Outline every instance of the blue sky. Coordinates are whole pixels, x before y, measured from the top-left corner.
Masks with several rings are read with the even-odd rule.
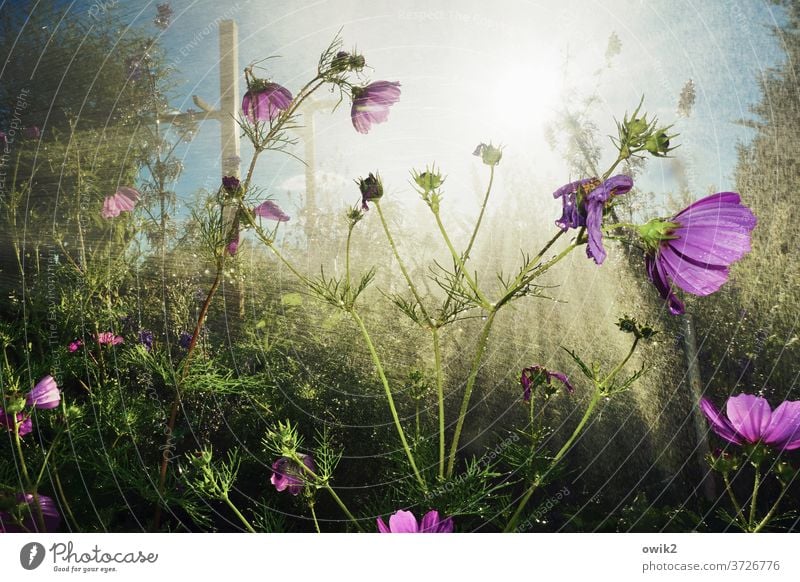
[[[157,2],[117,2],[117,11],[126,24],[150,25],[179,71],[173,104],[181,110],[191,106],[191,94],[198,94],[213,104],[218,92],[216,20],[233,17],[240,26],[240,65],[277,54],[269,63],[271,78],[296,91],[313,73],[318,56],[340,28],[347,47],[357,46],[371,67],[370,78],[401,81],[404,94],[386,124],[378,126],[367,136],[356,134],[349,122],[348,107],[317,115],[317,169],[332,185],[326,204],[337,208],[352,204],[357,196],[350,179],[379,168],[389,190],[402,200],[414,197],[407,184],[408,170],[435,161],[447,172],[450,190],[473,189],[477,161],[469,155],[478,142],[492,140],[506,145],[500,193],[513,182],[530,183],[543,197],[571,177],[562,159],[547,148],[542,131],[560,107],[564,91],[579,96],[595,93],[599,99],[593,115],[603,134],[612,133],[614,117],[634,108],[643,94],[646,109],[666,122],[675,122],[682,146],[676,153],[692,192],[699,196],[711,190],[732,189],[737,144],[750,140],[753,131],[736,124],[737,119],[749,117],[748,107],[759,99],[758,78],[783,57],[770,30],[780,16],[779,10],[762,1],[541,1],[349,1],[173,0],[174,19],[164,33],[151,25]],[[181,150],[186,171],[175,189],[186,197],[203,185],[214,187],[219,179],[218,129],[215,122],[207,122],[193,142]],[[291,210],[302,205],[302,165],[288,156],[273,156],[260,166],[255,180]],[[658,191],[676,189],[675,163],[652,162],[638,185]],[[677,119],[676,104],[681,89],[690,77],[697,88],[697,101],[690,119]],[[612,31],[622,40],[622,52],[606,67],[605,50]],[[604,163],[613,154],[608,141]],[[79,9],[89,9],[97,2],[85,2]],[[250,153],[243,147],[243,164]]]

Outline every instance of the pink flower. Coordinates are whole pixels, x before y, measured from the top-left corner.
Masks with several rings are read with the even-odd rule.
[[[744,257],[751,249],[751,233],[757,223],[757,219],[750,209],[741,203],[739,194],[731,192],[722,192],[704,198],[692,204],[667,221],[655,219],[640,227],[640,234],[648,249],[645,259],[648,276],[668,306],[671,313],[677,315],[684,313],[684,305],[672,290],[674,285],[693,295],[705,296],[715,292],[728,280],[730,265]]]
[[[788,451],[800,448],[800,401],[784,401],[773,410],[767,400],[761,397],[747,394],[742,394],[728,399],[725,416],[706,398],[702,398],[700,402],[701,410],[711,424],[711,428],[723,439],[736,445],[761,443],[781,451]]]
[[[256,216],[280,222],[290,221],[290,217],[282,211],[282,210],[277,204],[270,200],[268,200],[253,209],[253,211]]]
[[[16,413],[16,418],[11,414],[6,414],[4,410],[0,407],[0,426],[4,426],[7,427],[8,431],[13,433],[15,424],[19,424],[19,436],[22,437],[32,432],[32,422],[31,418],[20,413]]]
[[[281,457],[274,462],[272,466],[273,474],[271,478],[271,482],[279,492],[286,490],[293,495],[297,495],[302,491],[306,481],[309,476],[305,470],[294,460],[286,457]],[[307,469],[311,471],[315,471],[315,464],[312,456],[308,455],[298,454]]]
[[[61,399],[60,392],[56,383],[52,376],[48,375],[41,379],[28,394],[26,398],[26,403],[30,406],[41,409],[52,409],[59,406]]]
[[[21,518],[21,525],[14,520],[9,512],[0,511],[0,533],[6,532],[10,533],[39,532],[40,528],[33,494],[17,494],[16,499],[18,506],[23,506],[17,508],[18,514]],[[45,532],[39,533],[52,533],[58,530],[61,520],[55,501],[51,498],[38,493],[38,502],[44,518]]]
[[[352,94],[353,99],[351,111],[351,120],[354,127],[359,133],[365,134],[369,132],[373,124],[383,123],[388,120],[389,108],[400,100],[400,82],[376,81],[364,87],[352,87]]]
[[[452,518],[440,519],[438,511],[434,510],[427,512],[419,523],[412,512],[399,510],[389,517],[389,523],[388,528],[382,518],[377,518],[377,526],[380,533],[452,533],[454,526]]]
[[[96,339],[99,344],[104,345],[117,345],[123,343],[124,341],[123,337],[115,335],[113,332],[104,332],[97,334]]]
[[[71,341],[68,347],[69,352],[72,353],[76,352],[79,348],[83,346],[83,341],[81,340],[76,340],[72,342]]]
[[[134,207],[141,195],[136,189],[130,187],[122,186],[112,195],[106,197],[103,204],[103,208],[101,213],[102,217],[107,219],[119,216],[120,213],[124,211],[128,212],[133,210]]]
[[[242,106],[243,113],[251,123],[261,120],[273,120],[283,111],[289,108],[293,99],[291,93],[285,88],[278,84],[257,79],[252,82],[250,88],[243,97]]]

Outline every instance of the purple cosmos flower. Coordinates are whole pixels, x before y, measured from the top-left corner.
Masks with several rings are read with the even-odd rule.
[[[26,506],[21,508],[22,526],[17,523],[7,511],[0,512],[0,532],[14,533],[33,532],[39,532],[40,528],[33,494],[19,494],[15,497],[19,505]],[[37,494],[38,502],[43,515],[45,528],[47,533],[53,533],[60,527],[61,518],[54,500],[42,494]]]
[[[553,193],[553,198],[561,198],[563,210],[561,219],[556,220],[556,225],[563,230],[574,228],[586,227],[588,235],[587,256],[595,261],[598,265],[603,263],[606,257],[606,253],[602,243],[602,220],[606,205],[613,197],[627,193],[633,187],[633,182],[630,177],[623,175],[617,175],[611,177],[602,183],[596,178],[580,180],[564,185]]]
[[[308,478],[305,470],[301,468],[295,460],[285,457],[281,457],[274,462],[272,466],[273,474],[271,477],[271,482],[279,492],[287,490],[293,495],[298,495],[302,490]],[[307,469],[311,471],[315,471],[315,464],[311,455],[298,454]]]
[[[131,212],[141,195],[136,189],[130,187],[122,186],[112,195],[106,197],[103,204],[103,208],[101,213],[102,217],[107,219],[119,216],[122,211]]]
[[[367,204],[368,201],[380,199],[383,195],[383,189],[379,174],[378,177],[370,173],[367,178],[362,178],[357,182],[362,196],[362,210],[366,211],[370,210]]]
[[[365,87],[352,87],[352,94],[353,99],[351,111],[351,120],[355,129],[360,133],[364,134],[368,133],[374,123],[382,123],[387,121],[390,107],[399,101],[401,91],[399,82],[378,81],[370,84]]]
[[[251,123],[261,120],[273,120],[283,111],[289,108],[293,99],[292,94],[285,88],[279,84],[255,79],[244,96],[242,103],[242,109],[244,114]]]
[[[0,407],[0,426],[5,426],[9,432],[13,433],[15,424],[19,422],[19,436],[22,437],[32,432],[32,422],[31,418],[20,413],[16,413],[16,419],[13,414],[8,414]]]
[[[28,139],[37,139],[41,137],[41,129],[37,126],[32,126],[24,128],[23,133],[24,137]]]
[[[188,349],[191,344],[192,334],[186,332],[182,332],[179,337],[178,342],[179,346],[184,349]]]
[[[79,339],[69,343],[68,349],[71,354],[72,353],[76,352],[82,345],[83,347],[83,341]]]
[[[148,330],[140,330],[138,336],[138,340],[141,345],[143,345],[148,352],[152,350],[154,338],[153,332]]]
[[[159,28],[163,30],[168,28],[172,17],[174,12],[169,3],[157,4],[157,15],[154,20],[154,24]]]
[[[749,208],[741,204],[739,195],[732,192],[722,192],[701,199],[680,212],[668,221],[654,220],[640,227],[640,234],[650,251],[646,256],[647,274],[660,294],[667,302],[671,313],[677,315],[684,313],[684,306],[672,290],[671,284],[675,284],[686,292],[700,296],[708,295],[718,290],[728,279],[730,265],[740,259],[750,251],[751,233],[757,223],[757,219]]]
[[[544,385],[551,386],[554,378],[558,380],[562,383],[569,393],[574,392],[574,388],[566,375],[560,372],[551,371],[539,365],[535,365],[523,369],[520,378],[520,382],[523,388],[523,396],[525,403],[530,402],[532,389],[540,385]]]
[[[26,398],[26,403],[30,406],[40,409],[52,409],[59,406],[61,399],[60,392],[56,383],[52,376],[48,375],[41,379],[28,394]]]
[[[223,188],[229,192],[234,193],[238,190],[240,186],[240,182],[238,178],[234,176],[224,176],[222,179]]]
[[[434,510],[427,512],[419,523],[413,513],[409,511],[399,510],[389,517],[389,523],[388,528],[382,518],[377,518],[377,527],[380,533],[452,533],[454,528],[453,519],[449,517],[441,520],[438,511]]]
[[[240,234],[237,230],[235,237],[226,245],[226,250],[230,256],[235,256],[238,250],[240,242]]]
[[[762,397],[746,394],[741,394],[727,400],[725,417],[707,398],[701,398],[700,405],[702,411],[709,421],[713,430],[723,439],[736,445],[762,443],[780,451],[788,451],[800,448],[800,401],[785,401],[772,411],[768,401]]]
[[[272,201],[268,200],[254,208],[253,212],[256,216],[280,222],[285,222],[290,220],[290,217],[282,211],[280,207]]]
[[[112,332],[103,332],[96,335],[96,339],[99,344],[104,345],[117,345],[123,343],[124,341],[123,337],[116,335]]]

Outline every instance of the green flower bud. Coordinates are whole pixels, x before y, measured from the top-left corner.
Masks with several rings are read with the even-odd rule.
[[[658,130],[650,135],[645,142],[644,147],[648,152],[657,157],[664,157],[670,150],[669,146],[670,142],[670,138],[664,130]]]
[[[414,174],[414,180],[419,187],[426,193],[440,188],[444,181],[444,177],[442,177],[440,173],[433,171],[426,171],[424,172]]]
[[[502,157],[502,148],[496,147],[491,144],[479,143],[473,153],[473,155],[481,157],[484,164],[491,166],[496,166],[500,161]]]
[[[680,226],[679,224],[661,219],[653,219],[645,224],[638,227],[638,232],[642,240],[647,248],[653,250],[657,249],[661,241],[676,239],[679,237],[673,234],[674,230]]]

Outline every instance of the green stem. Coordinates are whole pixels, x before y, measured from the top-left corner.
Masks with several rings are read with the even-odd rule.
[[[757,500],[759,491],[761,484],[761,472],[760,463],[755,465],[755,470],[753,492],[751,497],[749,517],[749,527],[751,531],[754,531],[756,511],[757,509]]]
[[[227,494],[223,494],[222,499],[234,513],[250,533],[257,533],[256,531],[229,498]]]
[[[420,295],[407,270],[399,254],[397,247],[391,234],[380,204],[378,200],[375,200],[374,203],[379,215],[385,234],[407,284],[419,306],[428,326],[431,327],[432,323],[428,314],[424,306]]]
[[[536,478],[524,495],[521,500],[504,531],[505,532],[513,531],[516,527],[523,510],[536,490],[543,480],[559,463],[578,437],[587,423],[600,399],[602,394],[600,388],[596,387],[591,400],[582,418],[570,437],[553,458],[544,474]]]
[[[358,530],[364,532],[358,521],[353,515],[335,491],[327,481],[327,477],[323,482],[314,470],[310,469],[296,453],[289,455],[301,470],[308,475],[310,481],[317,483],[319,487],[326,489],[340,508],[351,521],[356,526]]]
[[[59,431],[50,446],[43,460],[41,468],[37,476],[36,480],[34,484],[34,490],[38,490],[39,484],[40,484],[51,455],[55,449],[58,442],[64,431]]]
[[[356,311],[352,309],[349,312],[357,324],[368,347],[370,354],[379,376],[383,385],[394,423],[404,450],[417,480],[425,491],[427,485],[418,469],[413,455],[409,446],[397,412],[389,383],[384,371],[382,364],[368,331],[363,321]]]
[[[490,194],[492,188],[495,170],[495,166],[490,166],[490,178],[481,207],[479,215],[468,244],[464,254],[464,263],[468,260],[470,252],[473,246],[480,228]]]
[[[80,532],[80,528],[71,509],[71,508],[64,491],[57,468],[54,468],[52,472],[55,478],[55,485],[57,493],[65,510],[67,515],[72,522],[77,532]]]
[[[436,382],[438,406],[439,442],[439,475],[440,479],[444,479],[446,450],[445,435],[445,419],[444,386],[441,348],[439,340],[439,332],[438,328],[432,328],[433,343],[435,363]]]
[[[351,286],[350,267],[350,259],[351,239],[354,225],[351,223],[349,227],[346,242],[346,252],[345,279],[348,290]]]
[[[624,359],[615,367],[601,383],[602,388],[607,388],[618,374],[624,367],[632,356],[640,340],[641,339],[637,337],[634,341],[628,353]]]
[[[314,523],[315,527],[317,533],[321,533],[320,527],[318,521],[315,510],[315,505],[313,501],[309,503],[309,505],[310,509]]]
[[[752,531],[752,533],[758,533],[767,525],[774,515],[779,505],[789,488],[785,485],[782,485],[781,491],[778,497],[775,502],[766,515]]]
[[[363,532],[363,529],[356,518],[353,515],[331,486],[326,483],[324,487],[328,492],[337,504],[342,510],[348,518],[358,529],[358,530]]]
[[[455,249],[443,224],[438,210],[434,210],[433,213],[441,234],[446,244],[457,267],[457,272],[460,271],[464,276],[469,286],[475,294],[484,308],[488,310],[492,308],[491,303],[477,286],[476,282],[466,269],[465,263]]]
[[[20,424],[17,422],[14,413],[14,433],[15,443],[21,468],[27,491],[29,491],[33,498],[36,518],[41,533],[47,531],[41,506],[37,492],[31,481],[25,461],[19,433],[19,428]]]
[[[492,310],[489,315],[480,334],[476,351],[473,357],[472,362],[459,413],[451,446],[446,475],[452,477],[456,459],[460,437],[468,410],[471,396],[480,366],[481,361],[486,348],[489,334],[497,312],[496,310]]]
[[[742,509],[736,498],[729,478],[729,474],[726,472],[721,475],[723,475],[723,479],[727,493],[736,513],[736,520],[744,530],[748,529]]]

